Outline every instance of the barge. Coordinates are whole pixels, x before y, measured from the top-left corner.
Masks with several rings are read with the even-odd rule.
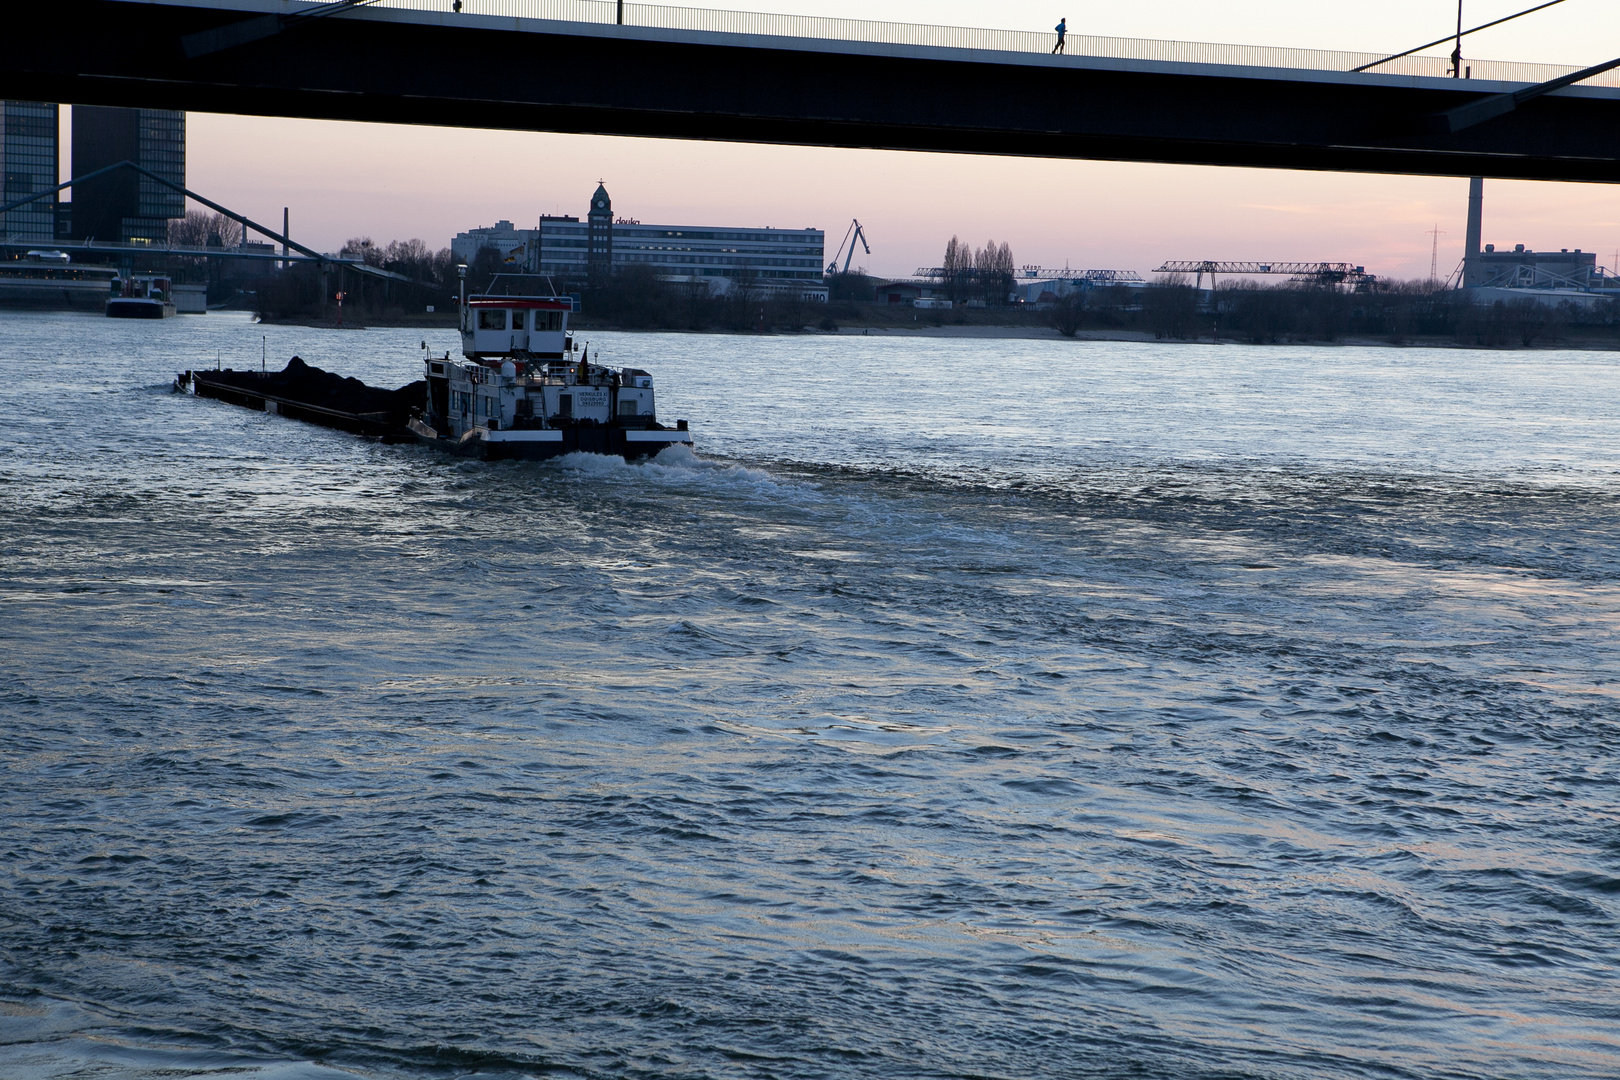
[[[236,371],[231,369],[189,371],[178,374],[173,388],[263,412],[284,416],[389,442],[411,442],[416,436],[406,427],[413,411],[419,407],[426,386],[421,380],[396,390],[381,389],[313,367],[295,355],[281,372]]]

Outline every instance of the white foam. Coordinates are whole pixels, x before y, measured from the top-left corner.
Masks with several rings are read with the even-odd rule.
[[[785,481],[763,469],[704,458],[686,444],[672,444],[650,459],[631,464],[618,456],[573,452],[554,459],[554,466],[585,478],[676,485],[696,485],[723,495],[729,489],[736,493],[757,496],[781,497],[790,493],[800,499],[814,498],[817,489],[812,485]]]

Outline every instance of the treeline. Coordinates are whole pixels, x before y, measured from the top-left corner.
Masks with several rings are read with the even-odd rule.
[[[233,290],[227,279],[241,276],[241,264],[220,258],[177,256],[166,253],[154,253],[147,256],[135,255],[131,257],[131,269],[139,273],[163,273],[179,283],[207,285],[209,302],[217,302]],[[174,246],[201,248],[235,248],[241,241],[244,229],[238,222],[219,213],[210,213],[193,209],[180,218],[170,220],[167,229],[167,242]],[[245,276],[254,276],[258,270],[248,270]]]
[[[457,284],[456,264],[450,248],[445,248],[434,251],[420,239],[393,241],[381,246],[374,243],[370,237],[363,236],[348,239],[339,253],[343,256],[361,261],[368,265],[393,272],[422,284],[441,286]]]
[[[342,293],[342,317],[352,323],[405,320],[406,316],[420,318],[429,306],[454,316],[460,285],[455,262],[449,248],[434,251],[418,238],[377,245],[368,237],[355,237],[346,242],[339,254],[400,276],[403,280],[386,279],[336,264],[294,263],[284,270],[264,273],[248,285],[254,293],[254,307],[264,321],[334,320],[338,315],[338,294]]]
[[[953,235],[947,244],[940,270],[940,282],[948,298],[954,303],[978,301],[989,307],[1000,307],[1008,304],[1014,281],[1015,265],[1009,245],[990,240],[982,247],[976,250]]]
[[[448,248],[434,252],[418,239],[379,245],[366,236],[347,241],[340,254],[405,277],[408,281],[384,280],[341,267],[301,264],[255,281],[257,311],[267,321],[332,320],[337,316],[335,293],[343,292],[343,317],[355,323],[419,317],[430,304],[442,315],[453,315],[462,286],[456,262]],[[594,288],[587,282],[554,279],[550,285],[562,294],[579,294],[582,310],[573,323],[583,328],[607,326],[640,329],[763,331],[803,329],[810,324],[827,328],[827,306],[806,301],[800,295],[767,290],[751,279],[733,279],[727,292],[715,294],[705,282],[664,282],[652,267],[632,263],[622,268],[609,283]],[[521,269],[505,263],[494,248],[482,248],[467,267],[466,290],[469,295],[486,291],[497,274],[521,273]],[[871,296],[870,279],[852,273],[862,284],[866,298]]]
[[[403,280],[386,279],[335,264],[293,263],[286,270],[266,272],[244,286],[254,293],[254,307],[264,321],[336,320],[338,313],[338,294],[342,294],[341,308],[344,321],[358,323],[419,318],[430,306],[453,317],[461,283],[450,248],[434,250],[418,238],[378,245],[369,237],[360,236],[347,240],[338,254],[400,276]]]
[[[1263,286],[1240,281],[1220,286],[1212,300],[1179,278],[1170,276],[1149,287],[1112,286],[1073,293],[1060,299],[1050,313],[1052,326],[1069,337],[1085,329],[1125,329],[1150,332],[1160,340],[1192,340],[1217,337],[1261,344],[1297,341],[1333,342],[1346,337],[1375,337],[1397,343],[1415,338],[1445,338],[1464,344],[1492,347],[1554,344],[1573,327],[1614,326],[1619,315],[1612,301],[1592,309],[1566,302],[1554,308],[1529,298],[1478,306],[1460,292],[1439,287],[1434,282],[1380,282],[1370,288],[1347,292],[1336,288],[1295,285]]]
[[[230,248],[239,244],[243,235],[243,228],[240,223],[219,213],[209,213],[193,209],[187,211],[183,218],[170,219],[167,230],[168,242],[173,246]]]

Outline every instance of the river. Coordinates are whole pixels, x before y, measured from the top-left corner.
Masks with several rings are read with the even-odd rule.
[[[146,323],[6,311],[0,318],[0,1067],[6,1078],[748,1078],[1570,1078],[1620,1074],[1620,353],[592,333],[592,357],[653,372],[663,419],[689,418],[697,447],[639,465],[583,455],[543,464],[466,462],[170,392],[179,369],[305,361],[387,387],[419,377],[421,349],[454,350],[454,332],[263,327],[224,313]]]

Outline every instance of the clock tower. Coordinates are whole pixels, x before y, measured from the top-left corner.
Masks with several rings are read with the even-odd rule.
[[[605,189],[604,182],[599,181],[599,185],[592,196],[588,214],[588,255],[587,264],[590,286],[599,287],[607,284],[613,273],[613,244],[612,240],[613,218],[610,197]]]

